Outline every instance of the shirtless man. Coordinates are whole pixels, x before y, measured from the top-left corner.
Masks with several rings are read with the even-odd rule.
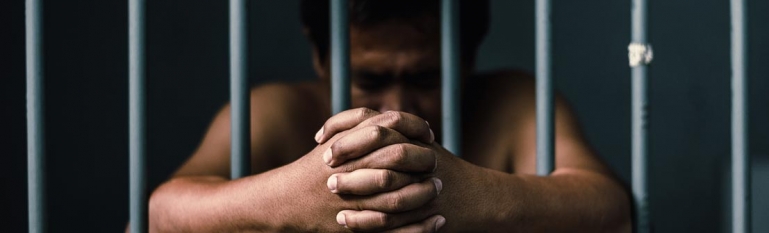
[[[535,103],[533,79],[521,72],[503,71],[484,74],[474,74],[475,53],[488,27],[488,1],[461,1],[462,141],[462,158],[456,157],[441,147],[440,88],[440,16],[438,0],[413,1],[403,0],[350,0],[350,38],[353,109],[331,116],[329,94],[328,1],[304,0],[301,5],[304,30],[313,46],[313,66],[319,77],[317,81],[294,84],[271,84],[254,88],[251,93],[251,150],[253,175],[229,181],[230,107],[223,108],[213,121],[199,148],[170,179],[155,190],[150,197],[150,227],[153,232],[201,232],[272,231],[336,232],[345,231],[440,232],[610,232],[631,231],[629,193],[599,159],[581,134],[575,116],[563,99],[556,99],[556,167],[549,177],[535,176]]]

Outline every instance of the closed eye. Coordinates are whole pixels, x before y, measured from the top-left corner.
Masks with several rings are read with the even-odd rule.
[[[424,72],[412,75],[406,78],[407,82],[411,85],[419,89],[430,90],[439,88],[441,83],[441,79],[440,72],[436,71],[430,72]]]
[[[353,84],[359,88],[368,91],[375,91],[380,90],[390,84],[393,79],[391,75],[386,75],[374,73],[366,72],[361,72],[356,74],[353,78]]]

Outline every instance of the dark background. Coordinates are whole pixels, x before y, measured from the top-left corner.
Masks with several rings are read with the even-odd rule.
[[[121,232],[125,226],[128,211],[127,102],[127,1],[78,0],[74,1],[44,1],[44,42],[48,200],[50,227],[51,232]],[[729,6],[727,0],[671,1],[653,1],[649,2],[650,40],[654,46],[655,58],[650,73],[649,153],[651,217],[657,232],[729,232],[730,101]],[[195,148],[213,115],[228,99],[228,60],[227,1],[168,0],[147,2],[148,147],[150,183],[153,187],[165,179]],[[630,1],[595,0],[591,1],[553,1],[554,72],[558,88],[573,103],[589,138],[603,157],[626,182],[630,176],[630,83],[626,49],[630,33]],[[0,2],[0,185],[0,232],[26,232],[26,165],[24,29],[23,0],[8,0]],[[308,42],[303,39],[298,18],[298,1],[250,1],[250,80],[254,85],[269,81],[291,81],[313,79]],[[769,18],[769,1],[749,0],[750,150],[754,162],[753,185],[753,232],[769,231],[769,106],[769,32],[766,28]],[[492,0],[492,30],[479,51],[479,69],[518,68],[534,70],[533,1]]]

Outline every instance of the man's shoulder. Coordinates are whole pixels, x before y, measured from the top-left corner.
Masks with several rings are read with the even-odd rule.
[[[510,130],[518,129],[523,124],[528,124],[535,111],[535,81],[533,76],[523,71],[517,70],[498,70],[495,71],[479,73],[469,80],[466,93],[469,97],[464,100],[464,105],[468,114],[468,119],[474,119],[479,122],[487,122],[495,127],[511,127],[503,132],[514,132]],[[500,136],[507,137],[510,135]]]
[[[311,112],[321,112],[326,104],[327,100],[323,98],[323,93],[324,89],[322,83],[307,81],[308,82],[284,83],[266,83],[252,88],[250,92],[251,104],[253,108],[277,111],[281,113],[295,114],[299,114]]]
[[[262,84],[251,88],[251,100],[261,102],[272,105],[299,104],[301,105],[314,103],[319,104],[326,101],[323,94],[326,88],[321,82],[306,81],[304,82],[300,82],[284,83],[278,82]]]
[[[255,86],[251,88],[250,93],[252,98],[276,97],[279,98],[296,98],[301,97],[307,95],[312,95],[319,91],[322,85],[320,82],[306,81],[304,82],[292,82],[288,83],[280,82],[274,82],[266,83]]]
[[[488,107],[516,107],[509,103],[517,103],[526,102],[534,98],[535,86],[535,81],[534,76],[522,70],[516,70],[511,69],[507,70],[498,70],[476,73],[467,83],[470,94],[474,99],[487,102],[495,106]]]
[[[488,89],[493,89],[505,92],[516,89],[533,87],[535,81],[533,75],[523,70],[513,69],[502,69],[498,70],[494,70],[481,72],[477,73],[471,77],[472,84],[481,88]]]

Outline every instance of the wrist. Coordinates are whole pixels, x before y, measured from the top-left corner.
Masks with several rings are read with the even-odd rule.
[[[518,194],[511,191],[514,184],[510,184],[510,174],[500,172],[477,166],[456,158],[452,158],[439,162],[438,177],[444,180],[444,190],[439,196],[442,214],[446,217],[447,221],[445,228],[451,231],[466,232],[481,232],[494,231],[500,224],[509,225],[515,209],[521,208],[515,199]]]
[[[326,232],[330,229],[342,230],[335,220],[338,211],[351,208],[344,208],[339,196],[330,192],[326,186],[326,181],[332,173],[332,169],[325,165],[317,154],[312,152],[289,164],[258,175],[263,181],[259,183],[259,186],[251,185],[247,188],[247,192],[258,197],[262,202],[252,207],[250,215],[240,215],[250,219],[260,219],[259,223],[269,228],[256,228],[260,231],[283,232]]]
[[[232,181],[218,189],[219,196],[227,199],[220,202],[227,204],[212,207],[229,213],[225,222],[236,225],[239,230],[251,231],[284,232],[291,229],[297,230],[296,226],[301,226],[301,219],[294,210],[301,209],[294,205],[298,203],[294,194],[302,193],[294,184],[291,172],[281,172],[287,167],[285,166],[267,172]]]

